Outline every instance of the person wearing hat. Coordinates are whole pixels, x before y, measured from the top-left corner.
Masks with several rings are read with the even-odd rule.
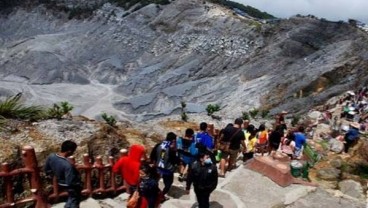
[[[344,140],[345,138],[344,152],[347,153],[348,153],[349,148],[354,145],[359,138],[359,132],[360,124],[356,122],[354,122],[350,124],[350,128],[351,127],[345,135]]]

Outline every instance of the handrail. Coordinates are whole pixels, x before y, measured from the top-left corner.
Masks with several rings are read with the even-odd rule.
[[[42,187],[40,173],[40,168],[39,168],[34,148],[30,146],[24,146],[22,150],[22,155],[23,167],[11,170],[10,164],[6,163],[1,164],[0,169],[0,178],[4,178],[2,186],[0,189],[5,191],[4,196],[4,201],[0,203],[0,208],[7,208],[16,207],[23,204],[33,202],[35,208],[46,208],[51,207],[50,202],[58,202],[61,197],[67,196],[67,192],[63,190],[60,190],[55,176],[52,181],[53,188],[51,194],[46,194]],[[115,173],[112,172],[112,168],[114,164],[113,156],[108,158],[108,163],[104,164],[101,156],[96,157],[95,163],[91,164],[91,159],[87,154],[83,154],[83,164],[76,164],[74,158],[70,158],[71,164],[75,164],[78,170],[84,172],[83,182],[85,183],[82,191],[82,195],[88,197],[92,197],[96,195],[103,196],[120,193],[125,191],[125,186],[117,184]],[[14,180],[13,176],[25,176],[28,178],[30,185],[29,190],[32,194],[28,197],[21,199],[15,199],[13,187]],[[92,171],[94,171],[97,170],[98,178],[98,187],[93,188],[92,183]]]

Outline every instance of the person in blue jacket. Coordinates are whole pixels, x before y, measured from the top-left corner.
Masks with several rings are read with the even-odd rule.
[[[201,123],[200,124],[200,130],[195,136],[195,140],[199,149],[200,152],[203,151],[207,150],[211,152],[213,151],[214,147],[214,142],[212,137],[207,131],[207,127],[208,127],[207,123],[203,122]]]
[[[344,151],[346,153],[348,153],[349,148],[355,144],[355,143],[359,138],[359,132],[360,124],[355,122],[354,122],[350,124],[350,128],[351,127],[345,135],[344,140],[345,138]]]
[[[183,137],[179,137],[177,140],[177,149],[179,157],[180,157],[181,163],[179,170],[180,174],[179,177],[179,181],[183,181],[186,180],[186,176],[189,166],[195,161],[198,154],[198,149],[196,148],[196,144],[193,137],[194,133],[194,129],[188,128],[185,132],[185,136]]]

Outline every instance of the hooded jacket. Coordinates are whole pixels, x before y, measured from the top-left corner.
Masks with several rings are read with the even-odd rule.
[[[139,171],[141,163],[141,159],[143,156],[145,152],[145,150],[144,146],[135,144],[137,145],[132,145],[129,150],[128,156],[127,156],[120,158],[118,162],[114,165],[113,170],[116,173],[120,173],[124,179],[128,184],[132,186],[136,186],[138,184],[139,178]]]

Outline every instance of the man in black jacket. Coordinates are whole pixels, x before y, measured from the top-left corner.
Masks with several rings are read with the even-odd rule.
[[[216,165],[212,161],[208,153],[199,153],[199,160],[193,163],[190,170],[188,175],[186,188],[186,192],[189,193],[192,182],[194,187],[194,191],[196,195],[199,207],[200,208],[209,208],[209,199],[210,195],[216,188],[218,181],[218,174]]]

